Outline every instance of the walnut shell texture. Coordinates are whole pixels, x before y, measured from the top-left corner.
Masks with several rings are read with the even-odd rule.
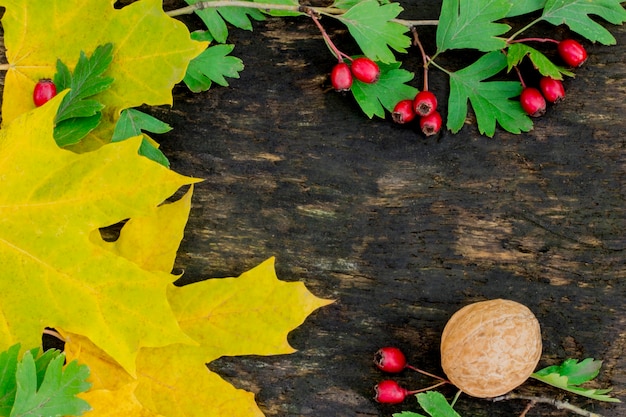
[[[505,394],[525,382],[535,369],[542,353],[542,343],[540,325],[534,314],[524,305],[514,301],[502,299],[495,299],[467,305],[456,312],[447,323],[442,334],[441,347],[442,368],[451,382],[468,395],[481,398],[490,398]]]

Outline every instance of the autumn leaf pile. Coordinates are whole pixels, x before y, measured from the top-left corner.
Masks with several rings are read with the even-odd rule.
[[[286,333],[301,324],[312,311],[330,302],[313,296],[301,283],[285,283],[276,277],[273,257],[237,278],[212,279],[182,287],[172,285],[177,278],[171,271],[189,214],[195,178],[186,177],[137,153],[143,136],[111,143],[112,132],[122,111],[136,106],[172,104],[171,89],[184,78],[189,62],[208,48],[207,42],[193,40],[183,24],[163,13],[160,0],[141,0],[116,10],[111,0],[0,0],[0,6],[6,8],[2,21],[8,64],[2,106],[2,127],[0,131],[0,283],[0,351],[19,343],[24,348],[39,346],[44,328],[54,328],[64,337],[66,358],[89,366],[91,389],[80,396],[93,407],[86,416],[262,416],[252,394],[235,388],[207,369],[205,364],[224,356],[292,353]],[[104,106],[101,124],[76,146],[60,149],[53,138],[54,118],[66,90],[40,108],[33,108],[32,91],[38,79],[54,77],[57,58],[73,69],[82,51],[89,53],[106,44],[113,44],[113,59],[105,75],[114,78],[111,87],[95,96]],[[116,242],[105,242],[98,229],[127,220]],[[170,203],[168,199],[182,189],[187,189],[182,198]]]

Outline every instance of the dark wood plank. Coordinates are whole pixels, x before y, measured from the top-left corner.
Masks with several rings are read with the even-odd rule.
[[[247,69],[228,87],[195,96],[178,89],[174,108],[163,112],[176,128],[162,143],[176,170],[207,179],[197,187],[192,214],[178,263],[189,280],[236,275],[275,254],[280,278],[303,281],[317,295],[338,301],[319,311],[289,337],[299,352],[290,356],[220,359],[209,366],[234,384],[253,391],[267,416],[387,416],[409,406],[381,406],[372,401],[372,386],[383,377],[371,364],[373,352],[382,345],[395,344],[406,350],[412,363],[435,373],[440,372],[438,346],[440,333],[451,313],[471,301],[500,297],[515,299],[529,306],[541,321],[545,345],[542,365],[568,357],[605,359],[601,383],[615,386],[615,394],[623,396],[626,389],[625,359],[625,215],[624,90],[623,61],[626,36],[624,28],[612,28],[619,46],[589,45],[589,62],[566,84],[568,99],[537,122],[534,131],[518,136],[500,132],[492,139],[479,136],[471,122],[457,136],[446,133],[435,139],[425,139],[413,130],[363,116],[350,97],[328,91],[326,75],[334,63],[314,28],[306,19],[273,19],[255,25],[254,33],[233,31],[234,54],[244,59]],[[497,403],[462,397],[457,407],[464,416],[512,416],[524,409],[522,402]],[[593,404],[576,397],[573,402],[610,416],[626,415],[623,406]],[[447,79],[440,73],[432,73],[432,89],[447,96]],[[530,415],[564,416],[568,413],[539,405]],[[424,386],[428,381],[407,373],[399,378],[408,386]],[[449,57],[451,65],[471,59],[470,55]],[[418,70],[416,56],[409,56],[406,67]],[[425,13],[436,18],[436,4],[428,5]],[[432,42],[433,31],[423,31],[425,42]]]

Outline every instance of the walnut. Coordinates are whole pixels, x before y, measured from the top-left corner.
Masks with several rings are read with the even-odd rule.
[[[525,382],[537,366],[542,350],[542,342],[539,322],[534,315],[526,306],[512,300],[496,299],[467,305],[455,313],[447,323],[442,334],[441,347],[442,368],[451,382],[468,395],[481,398],[490,398],[505,394]]]

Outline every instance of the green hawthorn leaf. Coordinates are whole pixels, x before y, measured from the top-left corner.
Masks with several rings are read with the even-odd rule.
[[[38,385],[37,366],[31,352],[27,351],[18,365],[16,372],[17,388],[13,408],[9,417],[72,416],[78,416],[90,409],[89,403],[75,396],[89,389],[91,384],[86,381],[89,375],[89,368],[84,365],[80,365],[75,360],[64,366],[65,355],[58,355],[48,362],[43,380]]]
[[[228,86],[229,84],[224,77],[239,78],[239,72],[243,70],[244,66],[242,61],[238,58],[233,56],[229,56],[230,52],[234,49],[234,45],[228,45],[222,44],[209,47],[202,53],[191,61],[189,65],[185,76],[183,80],[190,90],[194,92],[199,92],[208,90],[214,82],[222,86]]]
[[[58,146],[62,147],[77,143],[80,139],[85,137],[90,132],[96,128],[100,124],[101,114],[97,113],[89,117],[84,117],[68,119],[57,125],[54,130],[54,138]]]
[[[0,416],[5,417],[9,416],[15,400],[15,395],[17,387],[16,376],[18,357],[20,350],[20,344],[16,344],[0,354]]]
[[[204,23],[214,39],[219,43],[225,43],[228,36],[228,31],[227,22],[240,29],[252,30],[252,26],[251,19],[260,21],[265,19],[263,14],[258,9],[238,7],[222,7],[216,8],[212,7],[209,7],[195,11],[195,12]],[[186,0],[187,4],[192,5],[203,0]]]
[[[450,0],[443,0],[436,37],[438,51],[442,52],[451,49],[461,49],[465,48],[476,49],[486,52],[503,49],[506,45],[505,39],[497,37],[511,29],[509,25],[493,22],[505,18],[511,8],[512,3],[506,0],[476,0],[472,1]]]
[[[357,102],[365,114],[370,118],[377,116],[381,118],[385,118],[385,110],[392,111],[396,104],[401,100],[415,97],[418,90],[412,86],[405,84],[413,79],[414,74],[408,71],[399,68],[401,64],[399,63],[386,64],[378,62],[379,67],[381,72],[379,80],[375,83],[369,84],[354,80],[351,90]]]
[[[507,12],[507,17],[512,17],[526,14],[531,13],[544,8],[546,0],[517,0],[512,2],[512,6],[508,13]]]
[[[496,123],[506,130],[512,133],[532,130],[532,122],[522,109],[519,101],[509,99],[519,96],[522,89],[520,82],[508,81],[485,81],[507,67],[507,60],[505,56],[501,51],[493,51],[483,56],[471,65],[457,72],[449,73],[450,79],[450,92],[448,104],[448,113],[447,126],[454,133],[458,132],[463,126],[468,110],[467,101],[469,100],[475,113],[480,133],[492,137],[495,132]]]
[[[575,359],[567,359],[560,365],[554,365],[543,369],[536,372],[537,375],[543,376],[555,373],[561,376],[567,377],[568,381],[568,385],[579,385],[595,378],[599,373],[603,361],[596,360],[592,358],[587,358],[580,362]]]
[[[395,57],[391,49],[401,52],[406,52],[406,48],[411,45],[411,40],[405,33],[409,30],[406,26],[393,22],[403,9],[399,4],[393,3],[381,5],[377,0],[365,0],[358,3],[336,18],[346,25],[350,33],[365,55],[373,60],[387,63],[396,62]]]
[[[426,392],[417,394],[416,396],[421,407],[433,417],[461,417],[452,407],[441,393],[434,391],[428,391]]]
[[[167,124],[152,116],[135,109],[125,109],[120,115],[112,136],[111,142],[117,142],[141,135],[143,131],[160,134],[170,131],[171,127]],[[147,157],[169,168],[169,161],[165,155],[160,151],[155,143],[145,136],[144,137],[138,151],[139,154]]]
[[[564,68],[556,65],[551,61],[541,52],[529,46],[522,43],[512,43],[507,50],[507,56],[508,72],[515,66],[520,64],[524,57],[528,56],[534,66],[542,75],[550,77],[554,79],[562,80],[564,75],[573,77],[574,73]]]
[[[69,88],[70,92],[64,96],[55,119],[55,139],[60,147],[77,143],[100,123],[101,111],[105,106],[93,99],[87,99],[109,88],[113,82],[113,78],[101,75],[106,71],[113,59],[112,52],[114,46],[110,43],[105,45],[98,46],[89,59],[82,50],[79,59],[72,74],[64,63],[57,59],[57,74],[54,79],[57,89],[62,90]]]
[[[594,379],[599,373],[602,361],[596,360],[591,357],[579,362],[575,359],[566,359],[562,364],[546,367],[532,374],[531,377],[553,386],[563,389],[576,394],[601,401],[610,402],[621,402],[617,399],[607,395],[612,389],[589,389],[578,386]]]
[[[593,42],[597,41],[605,45],[612,45],[617,42],[611,33],[601,25],[592,19],[589,15],[593,15],[598,16],[611,23],[616,25],[621,24],[626,21],[626,11],[622,5],[620,0],[547,0],[541,19],[555,25],[565,24],[573,31]]]

